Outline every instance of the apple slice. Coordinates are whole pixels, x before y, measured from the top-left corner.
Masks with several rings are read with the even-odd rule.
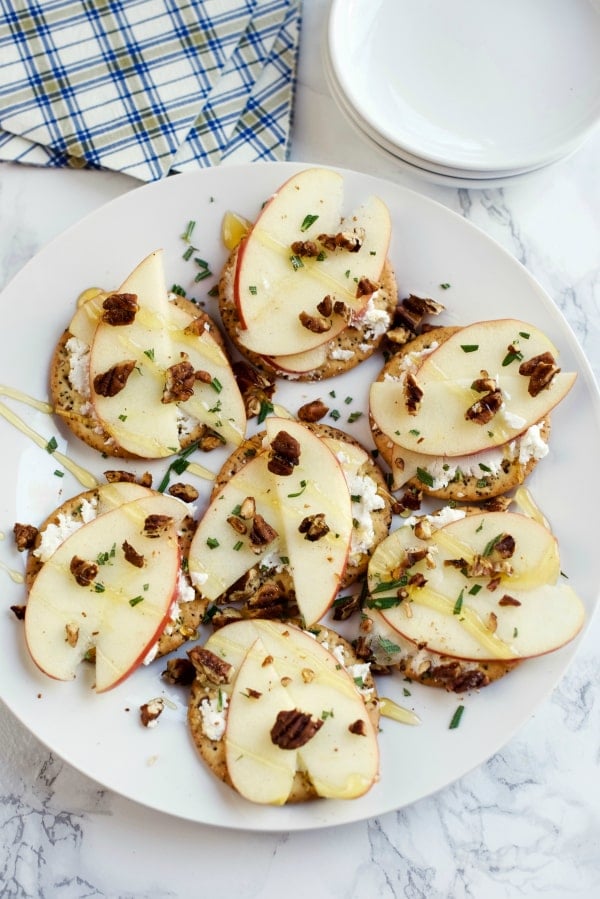
[[[371,560],[369,571],[370,598],[367,605],[377,609],[390,626],[413,643],[443,655],[478,661],[498,659],[511,660],[525,658],[553,651],[574,638],[582,626],[585,612],[583,604],[573,589],[559,581],[559,561],[556,540],[542,524],[522,514],[503,512],[468,515],[420,537],[408,525],[398,530],[378,547]],[[406,597],[399,596],[398,590],[406,591]],[[415,562],[424,550],[426,556]]]
[[[281,356],[267,357],[267,363],[283,372],[293,375],[305,374],[315,370],[324,365],[327,359],[327,344],[321,344],[313,349],[300,353]]]
[[[61,680],[74,679],[78,665],[95,647],[96,691],[102,692],[114,687],[128,676],[141,662],[164,628],[177,593],[180,568],[180,555],[176,519],[164,511],[176,508],[170,498],[151,496],[127,502],[85,524],[65,540],[42,567],[32,586],[26,607],[25,626],[27,646],[36,665],[49,676]],[[157,531],[152,530],[148,518],[163,518]]]
[[[341,465],[334,454],[323,440],[299,422],[269,416],[266,421],[266,432],[272,448],[279,432],[284,432],[297,441],[300,449],[298,463],[290,476],[278,475],[274,476],[274,488],[282,518],[282,532],[298,605],[306,626],[318,621],[330,606],[339,588],[347,562],[352,533],[352,513],[350,492]],[[324,527],[317,526],[322,519]],[[312,521],[314,526],[307,530]]]
[[[422,396],[413,404],[407,402],[406,378],[380,380],[371,386],[369,403],[372,417],[379,429],[396,444],[415,453],[440,456],[461,456],[479,452],[511,441],[546,416],[567,394],[575,382],[576,373],[556,373],[548,385],[534,395],[529,394],[530,376],[517,373],[521,360],[530,360],[544,352],[556,360],[556,350],[542,332],[523,322],[509,319],[476,323],[457,332],[426,357],[414,375]],[[501,394],[502,406],[488,418],[467,418],[466,414],[490,389],[474,385],[483,378],[482,372],[491,379]]]
[[[267,356],[297,355],[313,349],[337,336],[347,325],[346,315],[336,313],[329,319],[330,327],[325,331],[311,330],[300,322],[299,315],[319,316],[317,308],[326,295],[345,304],[346,310],[356,314],[366,307],[371,292],[363,293],[356,288],[360,279],[379,282],[389,247],[391,224],[387,207],[376,197],[369,198],[345,221],[341,220],[343,182],[338,174],[326,169],[314,168],[303,171],[284,184],[264,207],[251,231],[239,246],[234,283],[234,297],[241,324],[239,340],[248,350]],[[336,235],[345,229],[359,235],[362,242],[357,252],[341,247],[321,252],[315,256],[301,255],[291,247],[296,242],[316,241],[320,234]]]
[[[282,804],[288,798],[296,771],[305,771],[319,796],[342,799],[355,798],[365,793],[377,778],[379,761],[376,731],[367,713],[364,702],[352,678],[333,654],[309,634],[293,626],[274,621],[254,620],[236,622],[218,630],[208,640],[206,648],[226,659],[236,669],[233,684],[229,685],[230,697],[225,734],[226,757],[229,775],[235,788],[250,801],[266,804]],[[271,739],[271,731],[280,712],[298,710],[319,724],[317,732],[299,748],[283,748]]]
[[[208,600],[215,600],[253,566],[257,565],[265,555],[279,552],[283,554],[280,516],[275,491],[273,476],[268,470],[268,455],[260,453],[239,469],[212,500],[198,525],[190,546],[188,564],[191,580]],[[263,546],[252,543],[250,537],[255,516],[259,515],[278,533],[275,538]],[[251,500],[255,510],[245,511],[245,500]]]

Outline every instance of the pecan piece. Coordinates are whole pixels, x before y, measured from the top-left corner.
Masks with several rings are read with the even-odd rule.
[[[528,392],[533,397],[537,396],[541,391],[549,386],[554,376],[560,372],[560,368],[556,364],[554,358],[550,352],[547,351],[521,363],[518,373],[529,377]]]
[[[494,543],[492,553],[495,553],[503,559],[511,558],[514,554],[515,548],[515,540],[509,533],[503,533]]]
[[[79,627],[75,624],[71,623],[67,623],[65,627],[65,640],[71,647],[75,647],[78,641],[79,635]]]
[[[98,573],[99,568],[97,563],[87,561],[74,555],[70,563],[70,571],[79,585],[84,587],[92,584]]]
[[[413,374],[409,372],[406,376],[404,382],[404,395],[407,412],[411,415],[416,415],[418,411],[423,395],[423,391],[417,382]]]
[[[363,296],[375,293],[378,289],[379,285],[373,282],[367,277],[361,277],[358,282],[355,296],[359,298]]]
[[[195,502],[199,495],[199,491],[192,485],[179,482],[170,486],[168,490],[169,494],[187,503]]]
[[[136,551],[132,545],[126,540],[122,543],[122,547],[126,561],[135,567],[142,568],[144,564],[144,556]]]
[[[236,515],[232,515],[227,518],[227,523],[239,534],[244,536],[247,532],[247,526],[243,519]]]
[[[503,403],[502,394],[500,390],[496,389],[484,395],[469,407],[465,413],[465,418],[478,424],[482,425],[488,423],[500,409]]]
[[[161,673],[164,680],[173,685],[188,686],[192,684],[196,675],[196,671],[193,664],[189,659],[181,658],[175,658],[167,660],[166,669]]]
[[[317,399],[303,405],[298,409],[297,416],[302,421],[311,423],[319,421],[328,413],[329,409],[321,399]]]
[[[323,315],[311,315],[304,311],[299,313],[299,319],[304,328],[305,328],[313,333],[324,333],[330,330],[332,326],[332,321]]]
[[[315,719],[310,715],[297,709],[280,711],[270,732],[272,742],[282,749],[297,749],[305,745],[316,734],[323,724],[323,719]]]
[[[141,723],[146,727],[152,727],[156,726],[159,717],[163,712],[165,704],[163,698],[157,697],[140,706],[140,715]]]
[[[166,379],[161,402],[165,404],[173,402],[181,402],[190,399],[194,392],[195,376],[194,369],[190,362],[185,359],[171,366],[166,371]]]
[[[326,535],[330,529],[325,520],[325,516],[322,512],[316,514],[307,516],[303,519],[298,527],[299,532],[303,534],[305,539],[313,542],[317,541]]]
[[[320,314],[327,317],[331,316],[333,312],[333,301],[330,295],[328,294],[317,305],[317,309]]]
[[[258,415],[264,403],[269,402],[275,390],[275,384],[273,379],[255,369],[244,361],[235,361],[232,366],[233,372],[244,401],[246,413],[249,418]]]
[[[319,249],[316,243],[311,240],[307,240],[303,241],[300,240],[292,242],[291,249],[296,256],[303,257],[316,257],[319,253]]]
[[[359,251],[363,242],[363,236],[355,231],[339,232],[333,235],[324,234],[320,234],[317,239],[325,248],[331,251],[338,249],[343,249],[353,253]]]
[[[216,685],[226,684],[230,683],[233,670],[233,666],[216,654],[200,646],[196,646],[188,651],[188,656],[194,667],[198,673],[206,677],[207,680]]]
[[[132,324],[138,310],[137,294],[128,293],[115,293],[107,297],[102,304],[103,311],[102,316],[102,321],[112,326],[120,326]]]
[[[277,531],[273,527],[267,523],[262,515],[256,514],[253,519],[252,528],[249,535],[249,539],[252,547],[255,552],[260,552],[266,546],[272,542],[278,535]]]
[[[362,736],[366,736],[367,732],[366,725],[365,721],[362,719],[358,719],[351,723],[348,727],[349,732],[353,734]]]
[[[16,523],[14,524],[13,531],[16,547],[19,552],[32,549],[34,546],[38,533],[38,529],[32,525]]]
[[[134,473],[123,470],[108,470],[104,472],[107,483],[120,483],[125,482],[132,483],[137,479]]]
[[[261,586],[248,600],[248,607],[265,609],[281,603],[282,597],[282,590],[277,584],[267,583]]]
[[[267,466],[269,471],[275,474],[285,476],[291,475],[295,466],[299,464],[301,450],[299,442],[291,435],[287,432],[282,430],[278,432],[271,443],[271,455]]]
[[[24,620],[26,612],[26,605],[11,605],[10,609],[18,620]]]
[[[507,594],[504,594],[497,603],[501,606],[513,606],[517,607],[521,605],[521,602],[517,599]]]
[[[157,538],[168,531],[171,525],[173,520],[170,516],[159,514],[151,514],[146,517],[144,523],[143,534],[150,538]]]
[[[256,513],[256,503],[254,497],[249,496],[244,499],[240,506],[239,517],[245,520],[249,520],[253,519]]]
[[[94,378],[93,385],[95,392],[101,396],[106,397],[113,397],[123,390],[130,375],[136,366],[135,360],[126,360],[113,366],[105,372],[99,374]]]

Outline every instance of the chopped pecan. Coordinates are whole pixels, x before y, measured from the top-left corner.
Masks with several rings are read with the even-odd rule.
[[[488,372],[484,370],[480,370],[480,377],[474,380],[471,384],[471,389],[477,392],[482,393],[492,392],[497,389],[497,385],[495,379],[489,376]]]
[[[363,719],[358,719],[351,723],[348,727],[349,732],[353,734],[362,736],[366,736],[367,732],[366,723]]]
[[[333,619],[337,621],[347,620],[352,614],[360,610],[361,606],[361,596],[359,591],[357,593],[344,596],[335,600],[333,607]]]
[[[198,441],[198,448],[203,452],[210,452],[223,445],[224,441],[222,437],[208,429],[205,430]]]
[[[249,537],[251,545],[255,552],[260,552],[266,546],[272,542],[278,535],[277,531],[273,527],[267,523],[262,515],[256,514],[254,517]]]
[[[123,470],[108,470],[104,472],[107,483],[121,483],[125,482],[132,483],[137,479],[134,473]]]
[[[311,515],[307,516],[303,519],[298,527],[299,532],[303,534],[305,539],[314,542],[319,540],[327,534],[330,529],[325,520],[325,515],[321,513]]]
[[[103,311],[102,316],[102,321],[113,326],[121,326],[131,324],[135,319],[138,308],[137,295],[130,293],[115,293],[107,297],[102,304]]]
[[[343,249],[352,252],[358,252],[363,244],[363,236],[355,231],[339,232],[333,235],[324,234],[320,234],[317,239],[325,248],[331,251],[338,249]]]
[[[367,277],[361,277],[358,282],[355,296],[359,298],[363,296],[372,294],[378,290],[379,285],[373,282]]]
[[[503,403],[502,394],[500,390],[496,389],[484,395],[469,407],[465,413],[465,419],[469,420],[481,425],[486,424],[493,418],[500,409]]]
[[[32,525],[30,525],[15,523],[13,530],[15,540],[15,544],[18,551],[22,552],[33,548],[38,534],[38,529]]]
[[[293,242],[291,245],[291,250],[296,256],[303,257],[317,257],[320,251],[316,243],[311,240],[299,240]]]
[[[497,630],[497,626],[498,622],[497,615],[493,611],[489,613],[488,619],[486,625],[487,629],[493,634]]]
[[[517,607],[521,605],[521,602],[517,599],[507,594],[505,594],[499,599],[498,604],[501,606],[513,606]]]
[[[458,662],[452,662],[439,665],[431,668],[428,673],[430,677],[442,683],[448,690],[459,693],[468,690],[480,688],[489,685],[489,677],[484,671],[479,668],[464,670]]]
[[[267,464],[268,470],[277,475],[288,476],[292,474],[294,467],[299,464],[301,448],[299,442],[287,432],[282,430],[278,432],[271,443],[271,455]]]
[[[387,330],[386,335],[386,339],[395,346],[403,346],[416,336],[410,329],[403,326],[398,326]]]
[[[158,538],[168,530],[171,526],[173,519],[169,516],[161,514],[150,514],[145,518],[143,531],[144,535],[150,538]]]
[[[194,371],[194,380],[202,383],[211,384],[213,381],[213,377],[210,372],[202,369]]]
[[[73,555],[70,564],[70,571],[77,583],[81,586],[88,586],[92,584],[98,573],[99,568],[97,563],[88,561]]]
[[[304,328],[305,328],[313,333],[325,333],[331,329],[332,325],[332,320],[322,315],[311,315],[304,311],[299,313],[299,319]]]
[[[9,607],[13,613],[18,620],[24,620],[26,612],[26,605],[13,605]]]
[[[79,637],[79,627],[75,624],[71,623],[67,623],[65,627],[65,641],[72,647],[76,647]]]
[[[159,697],[151,700],[147,703],[140,706],[140,713],[141,723],[146,727],[151,727],[155,726],[159,717],[162,713],[164,709],[164,700]]]
[[[194,393],[195,373],[192,364],[186,359],[185,359],[167,368],[165,375],[165,384],[161,400],[164,404],[189,400]]]
[[[161,674],[162,678],[167,682],[173,685],[188,686],[192,684],[196,675],[196,671],[192,663],[189,659],[181,658],[172,658],[167,661],[165,670]]]
[[[135,567],[140,568],[144,567],[144,556],[136,551],[132,545],[126,540],[122,543],[122,547],[126,561]]]
[[[228,523],[239,535],[245,535],[247,532],[247,525],[243,519],[236,515],[232,515],[227,518]]]
[[[123,390],[129,377],[136,366],[136,360],[126,360],[116,364],[106,371],[95,376],[93,383],[94,390],[99,395],[105,397],[113,397]]]
[[[259,608],[263,609],[268,608],[276,604],[280,604],[282,597],[282,590],[277,584],[271,583],[267,583],[260,586],[258,590],[248,599],[248,606],[254,608]]]
[[[328,413],[329,409],[321,399],[317,399],[301,406],[298,410],[297,415],[299,420],[306,422],[313,423],[319,421]]]
[[[408,585],[412,587],[421,588],[425,586],[427,582],[426,578],[424,576],[421,572],[417,572],[411,576],[408,581]]]
[[[230,684],[233,671],[233,666],[222,658],[204,647],[196,646],[188,651],[188,656],[198,673],[206,677],[207,680],[216,685]]]
[[[410,415],[416,415],[418,411],[423,395],[423,391],[417,382],[413,374],[408,372],[404,380],[404,385],[403,389],[405,402],[407,411]]]
[[[179,482],[170,486],[168,490],[169,494],[187,503],[191,503],[198,499],[199,493],[198,489],[192,485]]]
[[[315,719],[310,715],[297,709],[280,711],[270,732],[272,742],[280,748],[290,750],[297,749],[305,745],[316,734],[323,724],[323,719]]]
[[[330,295],[328,293],[317,305],[317,311],[323,316],[330,317],[333,312],[333,301]]]
[[[515,541],[511,534],[503,533],[495,541],[493,546],[492,553],[497,555],[503,559],[511,558],[514,554],[515,550]]]
[[[249,520],[253,519],[256,513],[256,503],[254,497],[249,496],[244,499],[240,506],[239,517],[245,520]]]
[[[273,379],[255,369],[244,361],[235,361],[232,366],[233,372],[244,401],[247,416],[252,417],[258,415],[263,404],[271,399],[275,390],[275,383]]]
[[[547,351],[521,363],[518,373],[529,377],[528,392],[533,397],[537,396],[541,391],[549,386],[554,376],[560,372],[560,368],[556,364],[554,358],[551,353]]]

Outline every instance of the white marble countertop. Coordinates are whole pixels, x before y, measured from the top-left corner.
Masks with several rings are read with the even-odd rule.
[[[600,681],[597,646],[600,641],[600,617],[596,615],[565,677],[528,723],[489,761],[439,793],[395,813],[326,831],[272,834],[227,832],[185,822],[148,810],[103,789],[50,753],[2,706],[0,710],[0,894],[4,897],[165,897],[206,895],[261,897],[308,894],[316,899],[362,897],[453,897],[530,897],[591,899],[600,889]],[[387,177],[415,189],[460,213],[496,239],[542,283],[570,322],[598,378],[600,366],[600,133],[560,165],[498,188],[482,190],[458,189],[428,182],[373,153],[345,121],[328,92],[322,69],[320,50],[328,0],[306,0],[291,159],[337,165]],[[89,211],[138,184],[127,177],[107,173],[25,168],[0,165],[0,287],[45,243]]]

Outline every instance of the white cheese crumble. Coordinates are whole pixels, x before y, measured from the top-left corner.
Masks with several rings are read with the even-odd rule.
[[[228,705],[228,697],[224,692],[220,692],[219,696],[211,699],[205,698],[201,701],[199,708],[202,719],[202,728],[203,732],[208,739],[215,741],[221,740],[224,734],[226,725],[226,712]]]
[[[526,464],[529,460],[534,459],[538,461],[546,456],[549,451],[548,445],[541,435],[543,424],[535,424],[528,429],[526,433],[520,436],[517,440],[510,444],[510,449],[515,459],[518,455],[518,461],[522,464]]]
[[[329,352],[329,357],[334,360],[339,361],[347,361],[351,359],[355,355],[353,350],[345,349],[338,347],[334,347]]]
[[[385,507],[385,500],[377,492],[377,484],[369,475],[360,476],[357,472],[355,467],[351,468],[351,459],[343,452],[338,452],[337,457],[341,464],[352,500],[352,509],[353,527],[351,536],[350,561],[354,563],[373,546],[375,536],[372,513]]]
[[[273,570],[277,573],[280,573],[286,570],[288,566],[287,561],[283,559],[277,551],[274,550],[269,553],[265,554],[260,561],[259,568],[267,570]]]
[[[50,523],[41,534],[40,545],[32,552],[39,560],[45,563],[50,557],[67,538],[85,524],[95,519],[97,512],[97,500],[95,496],[92,501],[85,499],[81,501],[81,517],[77,518],[60,512],[58,519],[58,524]]]
[[[156,657],[158,653],[159,645],[158,640],[150,649],[147,653],[143,660],[143,665],[149,665]]]
[[[203,572],[193,571],[191,574],[191,578],[194,585],[200,587],[205,584],[208,580],[209,576],[208,572]]]
[[[409,526],[414,527],[417,522],[424,519],[433,524],[437,528],[441,528],[448,524],[461,519],[465,517],[466,513],[464,510],[456,508],[450,506],[446,506],[441,509],[435,514],[420,516],[410,516],[403,520],[403,526]]]
[[[366,337],[371,340],[376,340],[385,334],[389,328],[391,321],[390,315],[385,309],[381,309],[376,306],[374,302],[377,292],[370,297],[363,315],[358,318],[356,324],[361,326]]]
[[[69,355],[69,370],[68,379],[72,388],[85,398],[90,396],[89,374],[90,372],[90,347],[78,338],[71,336],[66,343],[65,347]]]

